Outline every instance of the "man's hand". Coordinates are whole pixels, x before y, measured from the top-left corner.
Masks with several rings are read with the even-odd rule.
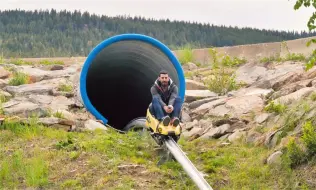
[[[168,113],[171,113],[172,111],[168,106],[164,106],[164,110]]]

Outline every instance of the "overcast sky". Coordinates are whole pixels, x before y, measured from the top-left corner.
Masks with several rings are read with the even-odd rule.
[[[307,22],[314,9],[304,7],[297,11],[292,8],[297,0],[0,0],[0,10],[17,9],[31,10],[38,9],[49,9],[53,8],[59,10],[80,10],[98,14],[112,16],[119,15],[142,16],[150,18],[168,18],[171,20],[178,20],[195,21],[203,23],[208,23],[217,25],[236,26],[243,27],[245,26],[259,28],[283,30],[297,30],[295,31],[308,30]]]

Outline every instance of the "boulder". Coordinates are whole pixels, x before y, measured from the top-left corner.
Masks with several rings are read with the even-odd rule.
[[[249,85],[252,84],[257,81],[260,77],[266,73],[267,69],[264,67],[251,64],[247,64],[238,68],[236,72],[236,81],[239,82],[243,82]]]
[[[255,122],[259,124],[263,123],[264,122],[268,119],[271,114],[267,113],[263,113],[255,117]]]
[[[230,109],[232,109],[232,113],[233,115],[238,117],[248,113],[252,111],[257,112],[255,111],[260,111],[262,110],[264,106],[264,102],[259,96],[255,95],[247,95],[249,96],[245,96],[233,98],[227,101],[225,106]]]
[[[26,84],[18,86],[8,86],[4,89],[10,93],[15,95],[16,96],[22,96],[32,94],[40,94],[44,95],[45,94],[47,95],[52,93],[53,87],[49,85],[44,85],[35,83],[33,84]]]
[[[215,139],[219,138],[224,135],[228,133],[228,129],[229,130],[231,126],[229,124],[225,124],[218,127],[214,128],[212,128],[207,132],[200,137],[200,138],[204,139],[217,138]]]
[[[85,122],[84,125],[85,129],[90,130],[94,130],[98,129],[107,130],[107,127],[100,123],[93,120],[89,120]]]
[[[272,164],[280,164],[281,160],[281,157],[283,153],[280,151],[276,151],[278,152],[275,152],[268,157],[267,160],[267,164],[271,165]]]
[[[206,103],[207,104],[203,104],[195,109],[194,109],[190,112],[194,115],[199,115],[201,116],[205,114],[210,110],[220,105],[221,105],[225,104],[228,100],[230,98],[224,98],[220,99]]]
[[[187,102],[191,102],[196,100],[205,98],[216,97],[217,95],[217,94],[208,90],[186,90],[185,95],[185,101]]]
[[[275,103],[283,104],[287,104],[292,102],[293,101],[298,101],[298,100],[308,96],[314,91],[315,91],[315,88],[313,87],[307,87],[303,88],[299,90],[285,96],[280,97],[274,100]]]
[[[232,134],[228,137],[228,141],[230,142],[234,142],[238,140],[244,136],[245,136],[246,133],[247,132],[238,130]]]
[[[219,99],[221,97],[210,97],[212,98],[207,98],[199,100],[194,101],[189,104],[189,108],[192,109],[194,109],[202,105],[203,104]]]
[[[11,73],[2,67],[0,67],[0,79],[5,79],[9,77]]]
[[[188,79],[186,79],[186,90],[207,90],[207,88],[203,83]]]

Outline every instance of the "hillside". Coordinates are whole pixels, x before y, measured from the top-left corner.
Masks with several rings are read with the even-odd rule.
[[[91,50],[96,45],[105,39],[116,34],[129,33],[137,33],[151,36],[161,41],[172,49],[177,49],[183,46],[189,45],[195,48],[212,47],[210,46],[218,47],[269,42],[276,42],[314,36],[316,33],[299,33],[291,31],[283,31],[261,30],[253,28],[243,28],[209,25],[203,24],[162,20],[146,19],[138,17],[133,18],[124,16],[116,17],[98,16],[87,13],[62,11],[57,13],[55,10],[47,11],[33,11],[11,10],[9,11],[0,11],[0,51],[1,55],[7,58],[12,57],[51,57],[86,56]]]
[[[183,112],[183,133],[179,144],[214,189],[316,189],[315,179],[316,173],[315,156],[316,138],[315,134],[316,124],[316,67],[306,71],[305,64],[310,58],[293,49],[293,51],[272,57],[263,57],[259,60],[251,60],[222,56],[215,51],[211,54],[216,57],[205,64],[195,64],[187,61],[181,55],[177,56],[182,62],[186,77],[187,90]],[[156,165],[163,154],[157,147],[147,133],[131,132],[127,134],[121,134],[99,123],[78,101],[76,87],[84,58],[67,58],[67,64],[62,59],[48,60],[43,59],[39,62],[35,62],[31,59],[14,59],[2,60],[0,65],[1,109],[4,124],[0,126],[0,188],[13,188],[24,189],[28,187],[36,187],[48,189],[74,188],[97,189],[197,189],[176,161],[167,161],[160,166]],[[272,44],[266,44],[268,48]]]

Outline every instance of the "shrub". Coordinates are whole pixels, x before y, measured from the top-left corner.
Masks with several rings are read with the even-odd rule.
[[[26,84],[29,82],[29,76],[27,74],[20,72],[15,72],[13,75],[13,79],[12,77],[8,83],[9,85],[16,86]]]

